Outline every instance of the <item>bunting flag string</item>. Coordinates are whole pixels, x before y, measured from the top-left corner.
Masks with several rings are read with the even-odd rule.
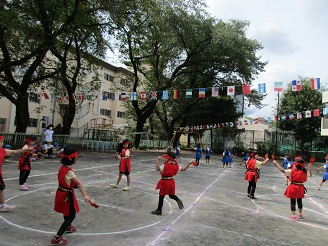
[[[122,101],[133,100],[137,100],[146,101],[149,96],[149,100],[168,100],[170,96],[176,100],[181,98],[181,96],[188,99],[195,98],[201,98],[216,97],[220,96],[220,90],[222,91],[226,89],[227,95],[233,97],[236,95],[236,87],[241,87],[241,95],[247,95],[251,94],[251,84],[241,84],[239,85],[222,86],[220,87],[216,86],[212,87],[202,88],[174,89],[173,89],[170,94],[169,90],[165,90],[159,91],[154,90],[148,93],[144,91],[138,92],[129,92],[131,93],[123,92],[119,92],[101,91],[101,100],[118,100]],[[77,97],[72,95],[73,100],[99,100],[99,95],[92,93],[85,93],[79,92]],[[311,90],[320,90],[320,78],[311,78],[310,80]],[[300,81],[294,80],[291,83],[292,87],[292,91],[298,92],[302,90],[302,85]],[[266,83],[258,83],[258,94],[266,94],[267,90]],[[283,82],[274,82],[274,91],[279,92],[283,92]],[[69,100],[66,92],[56,95],[50,97],[55,98],[60,101],[61,100]],[[50,99],[49,94],[43,92],[37,96],[41,99],[41,95],[46,99]],[[198,97],[197,93],[193,93],[194,91],[198,91]]]

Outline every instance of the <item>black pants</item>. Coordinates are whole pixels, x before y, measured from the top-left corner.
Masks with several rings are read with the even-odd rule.
[[[256,184],[254,175],[252,179],[249,183],[249,184],[247,192],[249,194],[252,196],[254,196],[254,195],[256,188]]]
[[[25,183],[26,183],[27,179],[30,174],[30,170],[20,170],[19,180],[19,184],[22,185]]]
[[[160,194],[159,199],[157,211],[162,211],[162,210],[164,199],[165,196],[161,196]],[[176,195],[169,195],[170,198],[176,201],[179,199]]]
[[[197,167],[199,164],[200,158],[196,158]]]
[[[70,211],[68,216],[64,216],[64,221],[59,230],[57,233],[58,236],[62,236],[65,233],[66,229],[70,227],[76,216],[76,212],[75,211],[73,199],[71,199],[70,204]]]
[[[297,202],[298,208],[301,209],[302,209],[303,205],[302,207],[302,198],[292,199],[292,198],[290,199],[291,205],[291,211],[296,211],[296,200]]]

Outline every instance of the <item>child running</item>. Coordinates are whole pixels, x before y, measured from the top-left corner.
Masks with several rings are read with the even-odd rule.
[[[290,184],[287,188],[284,194],[288,198],[290,198],[291,210],[291,214],[290,219],[294,221],[296,220],[296,203],[297,201],[298,208],[299,214],[298,212],[298,217],[299,219],[303,219],[302,210],[303,205],[302,204],[302,198],[304,198],[304,195],[306,190],[303,183],[307,182],[307,177],[312,175],[312,163],[310,162],[308,166],[308,174],[306,168],[305,170],[304,160],[300,157],[296,157],[292,168],[287,170],[280,166],[278,162],[275,160],[273,160],[273,163],[277,166],[280,171],[285,173],[286,175],[290,177]]]
[[[22,154],[19,160],[18,170],[19,169],[20,170],[19,179],[19,189],[23,191],[28,191],[29,187],[26,182],[30,174],[31,168],[31,157],[37,156],[37,155],[33,150],[32,145],[33,147],[36,142],[36,137],[34,136],[30,136],[25,139],[23,148],[21,149],[32,149],[32,151],[27,151]]]
[[[196,166],[199,166],[199,164],[202,154],[202,149],[199,143],[197,146],[198,147],[194,149],[196,150],[195,160],[197,164]]]
[[[23,153],[32,151],[33,149],[28,148],[28,149],[11,150],[5,149],[3,148],[4,142],[4,137],[2,136],[0,136],[0,211],[2,212],[10,210],[14,208],[14,206],[7,205],[5,202],[4,194],[4,190],[6,186],[3,179],[2,172],[2,168],[3,160],[4,160],[6,156],[10,156],[12,154],[23,154]]]
[[[110,186],[114,188],[118,188],[120,186],[118,186],[122,178],[123,174],[126,175],[127,179],[127,186],[124,188],[122,189],[125,191],[129,191],[130,189],[130,173],[131,169],[130,156],[129,141],[128,139],[124,139],[122,142],[123,148],[120,154],[121,154],[120,156],[118,150],[117,153],[116,157],[119,161],[120,159],[119,171],[119,175],[116,184],[110,184]]]
[[[151,214],[162,215],[162,209],[165,195],[169,195],[170,198],[176,201],[178,205],[180,210],[184,208],[182,201],[175,195],[175,181],[173,177],[180,171],[186,171],[192,162],[189,162],[185,167],[180,167],[175,159],[176,157],[175,153],[171,152],[168,152],[162,156],[158,156],[156,163],[156,171],[159,171],[162,177],[162,179],[158,181],[158,183],[155,190],[159,189],[159,200],[157,209],[151,212]],[[160,165],[160,160],[163,159],[165,164]]]
[[[78,149],[74,147],[66,147],[62,155],[61,163],[63,164],[58,173],[58,187],[55,198],[55,202],[54,209],[55,211],[64,215],[64,221],[57,233],[52,239],[51,242],[52,245],[66,245],[68,241],[62,238],[63,233],[72,233],[76,232],[76,228],[71,225],[80,209],[74,192],[74,188],[78,188],[86,202],[90,202],[90,198],[87,194],[83,185],[76,175],[71,166],[76,163],[78,156]]]

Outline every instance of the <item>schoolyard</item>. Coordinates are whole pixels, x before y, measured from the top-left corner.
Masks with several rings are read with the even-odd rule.
[[[157,208],[158,192],[154,190],[160,175],[155,170],[155,159],[164,152],[145,151],[132,153],[131,191],[123,191],[127,180],[123,178],[119,189],[111,188],[109,184],[117,182],[118,164],[113,153],[99,153],[82,151],[74,168],[77,175],[84,184],[88,193],[101,206],[97,209],[83,201],[80,192],[76,190],[81,210],[73,224],[77,229],[76,233],[63,236],[69,241],[68,245],[82,246],[87,245],[135,245],[140,246],[163,245],[280,245],[319,245],[325,243],[328,230],[328,210],[327,197],[328,185],[323,185],[321,191],[317,190],[323,173],[315,173],[319,163],[313,165],[313,175],[305,185],[309,193],[303,201],[304,207],[304,219],[295,221],[289,220],[290,210],[289,200],[283,194],[286,187],[284,177],[270,161],[262,168],[255,195],[258,199],[253,201],[246,196],[248,182],[244,180],[245,166],[239,164],[241,160],[239,157],[234,158],[233,168],[223,169],[221,159],[216,153],[212,156],[209,164],[205,164],[204,156],[199,167],[192,166],[185,172],[179,172],[175,179],[177,187],[176,192],[186,208],[179,210],[175,201],[166,197],[162,216],[153,215],[149,212]],[[3,174],[7,187],[4,194],[8,204],[16,206],[14,210],[0,213],[0,245],[50,245],[50,240],[63,221],[62,215],[53,211],[54,196],[57,185],[57,172],[60,166],[59,158],[43,159],[32,163],[32,170],[28,182],[31,187],[29,191],[18,191],[18,175],[17,164],[18,156],[12,156],[3,163]],[[194,158],[194,153],[188,151],[179,163],[183,165]]]

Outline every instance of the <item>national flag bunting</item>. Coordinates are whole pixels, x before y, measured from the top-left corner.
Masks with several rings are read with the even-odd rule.
[[[230,96],[234,96],[235,94],[235,86],[228,86],[227,89],[227,95]]]
[[[127,97],[125,92],[121,92],[121,96],[120,94],[121,98],[121,100],[124,101],[126,101]]]
[[[199,88],[199,98],[205,98],[205,88]]]
[[[292,83],[292,91],[301,91],[302,90],[302,86],[301,81],[293,80]]]
[[[320,116],[320,110],[319,109],[315,109],[313,112],[313,116],[316,117]]]
[[[157,100],[157,91],[152,91],[151,98],[151,100]]]
[[[303,112],[298,112],[297,115],[297,119],[302,119],[303,118],[302,113]]]
[[[316,90],[320,89],[320,78],[312,78],[310,79],[311,83],[311,88],[312,90]]]
[[[192,98],[192,89],[186,89],[186,94],[185,98]]]
[[[294,120],[295,118],[294,114],[289,114],[289,118],[290,120]]]
[[[132,92],[131,95],[131,100],[133,101],[137,100],[137,93],[136,92]]]
[[[212,87],[212,97],[220,96],[219,95],[219,88],[217,87]]]
[[[48,94],[44,92],[43,94],[45,99],[49,99],[49,98]]]
[[[145,101],[146,99],[146,92],[140,92],[140,100]]]
[[[305,117],[308,118],[312,117],[311,116],[311,111],[306,111],[305,113]]]
[[[283,82],[274,82],[274,91],[281,92],[283,91]]]
[[[163,92],[162,90],[162,100],[168,100],[168,90],[164,90]]]
[[[266,92],[266,83],[262,83],[258,84],[258,94],[265,94]]]
[[[243,95],[246,95],[251,94],[250,85],[251,84],[243,84],[242,87],[242,91]]]
[[[103,95],[102,100],[107,100],[109,97],[109,92],[103,91],[102,93]]]
[[[173,90],[173,99],[179,99],[179,90]]]

